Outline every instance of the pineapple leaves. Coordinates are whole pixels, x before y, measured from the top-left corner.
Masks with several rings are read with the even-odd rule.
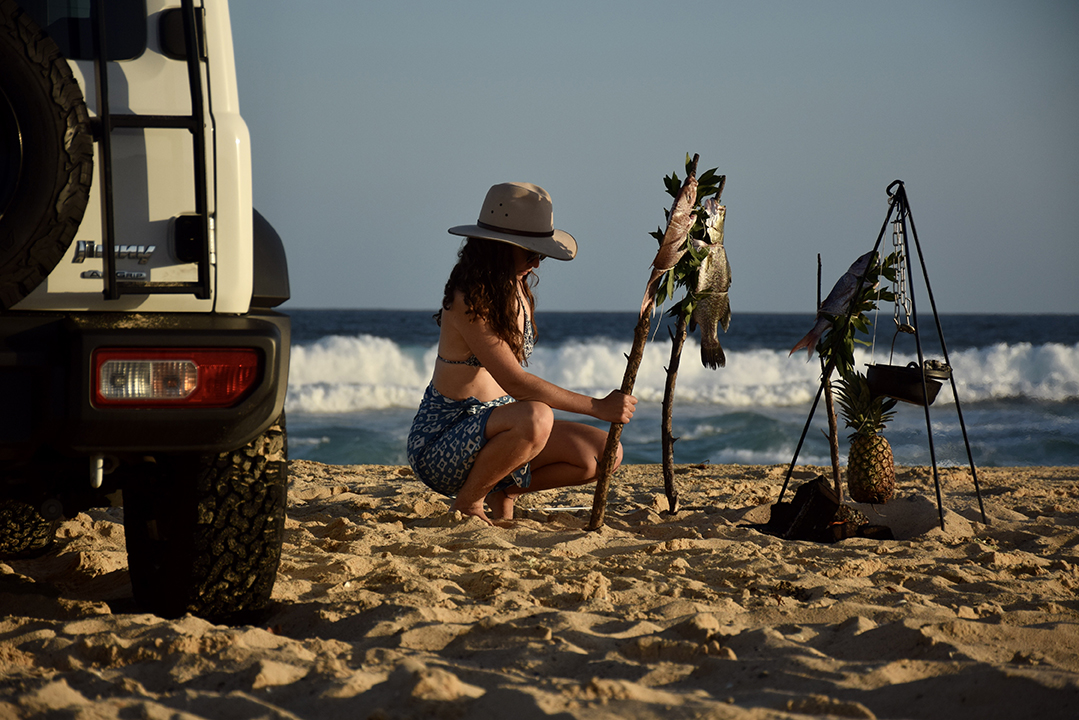
[[[895,399],[872,395],[866,377],[857,371],[842,375],[833,385],[836,393],[836,399],[846,426],[854,430],[850,437],[877,435],[894,416],[894,408],[897,403]]]

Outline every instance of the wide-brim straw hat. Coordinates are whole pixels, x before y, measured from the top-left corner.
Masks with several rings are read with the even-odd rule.
[[[577,243],[570,234],[554,228],[551,196],[542,187],[527,183],[504,183],[491,186],[484,201],[476,224],[451,227],[447,232],[460,236],[482,238],[509,243],[557,260],[571,260],[576,256]]]

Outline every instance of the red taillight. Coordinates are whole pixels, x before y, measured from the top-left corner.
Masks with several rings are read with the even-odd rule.
[[[226,348],[178,349],[166,348],[115,348],[95,350],[93,354],[94,405],[112,407],[186,407],[217,408],[234,406],[257,384],[260,374],[260,352],[249,348]]]

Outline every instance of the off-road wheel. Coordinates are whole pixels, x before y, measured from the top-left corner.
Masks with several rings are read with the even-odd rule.
[[[8,498],[0,498],[0,559],[12,559],[33,557],[47,552],[53,544],[59,520],[46,520],[32,504],[20,500]]]
[[[282,549],[287,493],[287,441],[283,414],[267,431],[243,448],[215,455],[159,456],[155,468],[124,487],[125,529],[130,574],[135,601],[146,610],[163,617],[177,617],[187,613],[218,621],[242,618],[267,606],[272,591]]]
[[[55,42],[12,0],[0,0],[0,310],[10,308],[37,287],[60,261],[76,233],[86,209],[93,172],[93,142],[83,93]]]

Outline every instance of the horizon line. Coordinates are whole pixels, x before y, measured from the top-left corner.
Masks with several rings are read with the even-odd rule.
[[[286,308],[279,306],[273,309],[284,313],[290,310],[313,311],[360,311],[427,312],[437,312],[429,308],[362,307],[296,307]],[[1063,311],[989,312],[957,311],[955,312],[940,312],[940,316],[957,316],[961,315],[984,316],[990,315],[1007,316],[1079,316],[1079,311],[1071,312]],[[587,309],[577,310],[537,309],[536,313],[619,314],[636,314],[637,310],[593,310]],[[791,315],[814,316],[815,313],[804,311],[777,310],[773,311],[763,310],[743,310],[736,313],[742,315]],[[930,311],[918,315],[928,317],[934,314]]]

